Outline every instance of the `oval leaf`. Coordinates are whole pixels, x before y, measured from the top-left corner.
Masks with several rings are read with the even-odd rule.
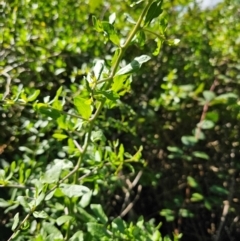
[[[116,77],[118,75],[123,75],[135,72],[136,70],[140,69],[141,65],[146,62],[150,60],[152,58],[147,55],[141,55],[143,56],[136,57],[132,62],[121,69],[116,73]]]
[[[82,196],[87,193],[90,192],[90,189],[82,185],[76,185],[64,184],[60,184],[60,188],[63,193],[70,198],[74,197],[78,197]]]

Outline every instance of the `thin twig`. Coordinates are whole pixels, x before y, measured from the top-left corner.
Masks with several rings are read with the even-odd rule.
[[[198,139],[199,139],[199,137],[202,127],[203,122],[206,116],[209,106],[209,101],[205,101],[207,102],[204,104],[200,120],[197,126],[197,128],[195,134],[195,138]],[[215,79],[213,83],[210,88],[210,91],[214,91],[214,90],[218,83],[219,82]]]
[[[230,190],[229,191],[228,200],[225,200],[224,203],[221,219],[221,220],[220,224],[216,233],[215,241],[219,241],[221,237],[221,234],[225,224],[227,215],[228,215],[229,211],[231,205],[234,192],[235,188],[235,176],[233,173],[231,184]]]
[[[137,194],[132,202],[129,203],[127,207],[123,210],[119,216],[122,218],[123,217],[130,211],[135,204],[138,199],[140,198],[140,194],[142,189],[142,185],[138,185],[137,192]]]
[[[9,95],[10,91],[11,79],[10,75],[7,73],[2,73],[0,74],[6,77],[6,80],[5,91],[3,95],[2,100],[6,100],[4,99]]]
[[[125,196],[124,201],[122,206],[122,210],[120,215],[121,217],[122,213],[123,213],[127,212],[125,211],[129,206],[130,200],[130,193],[132,190],[137,184],[141,177],[143,173],[142,171],[139,171],[135,178],[134,177],[134,181],[132,182],[128,179],[127,178],[126,183],[128,186],[128,190],[127,188],[123,188],[125,193]],[[125,213],[124,215],[126,215]]]
[[[73,141],[75,145],[79,151],[81,154],[83,150],[82,148],[75,139],[74,141],[73,139]]]

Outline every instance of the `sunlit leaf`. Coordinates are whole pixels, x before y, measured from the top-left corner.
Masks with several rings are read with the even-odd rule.
[[[92,103],[91,99],[85,99],[81,97],[77,97],[75,98],[74,99],[74,105],[77,109],[78,113],[85,119],[89,119],[90,115],[91,117],[92,112],[91,103]]]
[[[198,193],[193,193],[191,199],[189,199],[193,202],[198,202],[203,200],[204,198],[204,196],[202,194]]]
[[[96,220],[96,221],[100,222],[104,224],[108,221],[108,219],[106,215],[103,210],[102,206],[99,204],[91,204],[90,207],[94,214],[95,214]]]
[[[61,226],[63,224],[72,220],[73,220],[73,217],[68,215],[65,215],[58,217],[56,220],[57,225]]]
[[[33,215],[35,218],[40,218],[44,219],[48,218],[48,216],[46,212],[44,211],[39,211],[41,212],[35,211],[34,210]]]
[[[198,183],[197,183],[196,179],[190,176],[187,177],[188,184],[190,187],[197,188],[198,187]]]
[[[89,188],[86,188],[88,187],[82,185],[66,184],[62,183],[61,185],[60,183],[60,188],[63,193],[67,196],[71,198],[74,197],[80,197],[85,194],[90,192]]]
[[[32,95],[28,96],[27,101],[30,102],[35,101],[39,95],[40,94],[40,90],[35,90],[35,91]]]
[[[19,213],[16,213],[13,219],[14,221],[12,225],[12,230],[15,230],[16,229],[18,225],[20,220],[19,219]]]
[[[153,1],[153,2],[149,8],[145,18],[144,25],[149,25],[152,21],[152,20],[156,18],[163,12],[162,7],[163,0],[155,0],[157,1]]]
[[[146,62],[150,60],[152,58],[146,55],[142,55],[142,56],[134,58],[134,60],[129,64],[119,70],[116,74],[116,76],[119,75],[124,75],[129,74],[135,72],[140,69],[141,65]]]

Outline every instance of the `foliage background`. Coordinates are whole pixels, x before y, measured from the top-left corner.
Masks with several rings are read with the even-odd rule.
[[[93,192],[91,203],[101,204],[108,218],[112,219],[121,214],[127,202],[135,200],[134,207],[123,217],[126,222],[136,222],[141,214],[146,221],[155,218],[155,225],[162,221],[161,231],[165,236],[174,233],[183,233],[183,240],[238,240],[239,236],[239,169],[239,92],[240,88],[239,37],[240,27],[239,16],[240,10],[238,1],[224,1],[212,9],[201,10],[196,4],[184,0],[180,1],[165,1],[163,5],[164,15],[162,25],[168,20],[166,39],[162,44],[160,53],[143,66],[139,72],[133,75],[131,90],[122,97],[118,108],[104,109],[96,123],[96,131],[102,130],[105,135],[98,140],[99,147],[109,146],[116,155],[119,150],[133,154],[143,145],[142,160],[131,165],[125,165],[118,174],[112,175],[115,171],[106,165],[83,181]],[[37,99],[41,102],[48,96],[53,100],[59,87],[63,87],[61,98],[66,100],[65,111],[72,113],[72,97],[78,95],[85,86],[83,79],[98,59],[104,59],[109,64],[114,51],[113,44],[107,41],[103,35],[95,31],[92,25],[92,15],[102,20],[107,20],[112,13],[116,13],[115,26],[119,35],[124,38],[132,27],[132,23],[128,22],[126,13],[136,20],[142,9],[142,4],[129,8],[134,1],[72,1],[68,0],[46,2],[42,1],[16,0],[1,2],[1,10],[0,92],[4,98],[14,96],[23,88],[27,97],[37,89],[41,91]],[[5,175],[3,170],[10,168],[14,179],[20,184],[40,178],[56,160],[67,160],[74,163],[78,158],[70,153],[71,143],[66,139],[59,141],[53,134],[66,134],[74,138],[82,138],[82,133],[60,131],[59,124],[33,110],[31,106],[13,105],[7,108],[2,101],[0,108],[1,177]],[[1,196],[0,227],[3,241],[11,235],[10,225],[17,211],[23,218],[26,209],[21,205],[6,211],[6,207],[12,207],[16,198],[24,193],[23,189],[1,187]],[[138,36],[129,47],[124,57],[125,64],[129,62],[135,57],[154,51],[156,47],[155,36],[151,33],[145,31],[146,39]],[[62,209],[59,204],[69,202],[62,197],[55,197],[56,205],[50,204],[46,209],[53,220],[61,215]],[[87,158],[82,167],[82,174],[96,167],[96,151],[94,156]],[[129,185],[138,175],[142,176],[135,187],[129,189]],[[156,22],[151,25],[153,32],[160,32]],[[170,44],[175,39],[181,40],[177,46]],[[83,221],[77,224],[84,230]],[[26,233],[26,239],[31,237],[31,233]],[[85,210],[91,212],[88,205]]]

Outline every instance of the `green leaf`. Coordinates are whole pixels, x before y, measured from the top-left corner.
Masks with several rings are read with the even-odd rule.
[[[51,117],[52,119],[57,120],[58,117],[60,117],[61,113],[59,110],[54,109],[50,107],[46,104],[38,103],[36,106],[37,110],[42,114],[46,115],[47,117]]]
[[[183,208],[182,207],[179,211],[179,215],[182,217],[186,218],[190,218],[194,216],[194,214],[188,210]]]
[[[215,93],[212,91],[205,91],[204,90],[203,95],[206,101],[210,102],[212,100],[216,97]]]
[[[40,218],[44,219],[48,218],[48,214],[44,211],[39,211],[41,212],[35,211],[34,210],[33,215],[35,218]]]
[[[205,198],[204,197],[202,194],[198,193],[193,193],[191,199],[189,199],[193,202],[196,202],[201,201]]]
[[[81,219],[85,222],[95,222],[95,217],[94,217],[83,209],[82,207],[78,206],[77,209],[80,214]]]
[[[115,76],[113,80],[112,90],[116,93],[119,93],[120,96],[120,91],[125,89],[128,90],[130,85],[130,76],[128,75],[123,75],[119,76]]]
[[[63,182],[61,185],[60,183],[60,188],[63,193],[70,198],[75,197],[80,197],[89,192],[90,192],[90,189],[82,185],[64,184]]]
[[[90,223],[92,222],[88,223],[87,224],[87,231],[94,237],[102,238],[103,237],[108,237],[109,235],[106,230],[106,227],[104,225],[96,223]]]
[[[220,100],[234,99],[238,99],[238,96],[234,93],[224,93],[226,94],[222,94],[216,97],[217,100],[222,99]]]
[[[104,21],[102,21],[102,24],[103,30],[108,37],[110,41],[112,41],[115,45],[119,46],[120,40],[117,33],[114,28],[113,25],[108,22]]]
[[[63,86],[59,87],[59,89],[58,89],[54,98],[50,103],[52,103],[52,107],[57,110],[62,110],[63,106],[63,104],[60,100],[59,102],[59,98],[62,93],[63,87],[61,87]]]
[[[188,176],[187,179],[188,184],[190,187],[197,188],[198,187],[198,183],[197,183],[196,179],[192,178],[194,177]]]
[[[63,240],[63,236],[59,230],[51,223],[47,222],[43,222],[43,229],[47,234],[51,235],[52,240],[51,238],[51,240],[58,241],[56,240],[61,240],[61,241]]]
[[[205,153],[204,152],[194,151],[193,154],[193,156],[197,157],[202,159],[209,160],[209,156]]]
[[[160,215],[165,217],[167,221],[168,222],[173,221],[175,218],[174,212],[172,210],[168,209],[163,209],[162,211],[161,209]]]
[[[116,13],[112,13],[109,17],[109,22],[110,24],[114,24],[114,23],[116,19]]]
[[[71,241],[84,241],[84,235],[83,231],[78,231],[68,240]]]
[[[129,74],[135,72],[140,69],[141,65],[146,62],[150,60],[152,58],[147,55],[144,55],[134,58],[134,60],[129,64],[119,70],[116,74],[116,76],[120,75],[124,75]]]
[[[163,12],[162,7],[163,0],[157,0],[153,2],[149,8],[145,18],[144,25],[149,25],[152,21],[152,20],[156,18]]]
[[[72,216],[67,215],[63,215],[63,216],[58,217],[56,220],[57,225],[61,226],[61,225],[74,219]]]
[[[174,146],[168,146],[167,149],[168,150],[171,152],[177,153],[181,155],[182,153],[183,155],[183,151],[179,148]]]
[[[36,100],[40,93],[40,90],[35,90],[35,92],[27,98],[28,103],[29,102],[33,102],[32,101]]]
[[[105,137],[102,131],[103,130],[99,130],[97,131],[92,131],[91,138],[91,139],[93,142],[100,141],[105,141],[106,138]]]
[[[209,210],[213,209],[212,208],[211,202],[209,200],[205,199],[204,204],[205,207]]]
[[[13,161],[10,166],[11,172],[14,173],[16,168],[16,163],[17,162]]]
[[[180,40],[181,39],[171,39],[173,40],[168,40],[167,43],[169,46],[177,46],[179,44]]]
[[[14,231],[17,227],[19,223],[19,213],[16,213],[13,219],[13,224],[11,229]]]
[[[74,98],[74,105],[77,109],[78,113],[85,119],[89,119],[92,113],[92,109],[91,106],[92,100],[90,99],[85,99],[81,97],[78,97]]]
[[[91,204],[90,207],[93,212],[94,212],[96,219],[96,221],[98,221],[104,224],[107,223],[108,219],[102,208],[103,207],[99,204]]]
[[[62,165],[57,164],[53,166],[48,170],[46,172],[41,179],[42,182],[45,183],[54,183],[58,181],[62,170]]]
[[[155,56],[157,56],[160,52],[162,44],[162,40],[158,38],[155,40],[157,43],[157,47],[152,54]]]
[[[219,120],[219,116],[218,112],[214,111],[210,111],[212,112],[207,112],[206,116],[206,120],[209,120],[215,123]]]
[[[198,140],[193,136],[183,136],[181,139],[182,143],[187,146],[194,146],[197,142]]]
[[[83,195],[79,203],[82,208],[84,208],[88,206],[91,200],[92,195],[92,191],[89,192],[84,194]]]
[[[202,122],[198,123],[198,126],[202,129],[210,129],[214,127],[215,126],[214,122],[213,122],[209,120],[203,120]]]
[[[226,189],[222,187],[217,185],[214,185],[210,187],[210,191],[214,193],[224,195],[228,195],[229,193],[230,192]]]
[[[119,218],[117,218],[112,221],[112,225],[113,229],[122,233],[124,233],[124,232],[126,229],[126,225],[125,221],[118,217]]]
[[[11,203],[1,198],[0,199],[0,206],[1,208],[5,208],[12,205],[11,204]]]
[[[95,64],[93,68],[93,71],[97,81],[98,80],[101,78],[102,73],[104,69],[104,64],[105,66],[104,60],[97,60],[96,59]]]
[[[68,138],[68,136],[64,134],[58,133],[54,133],[52,136],[57,139],[60,140],[62,140]]]

